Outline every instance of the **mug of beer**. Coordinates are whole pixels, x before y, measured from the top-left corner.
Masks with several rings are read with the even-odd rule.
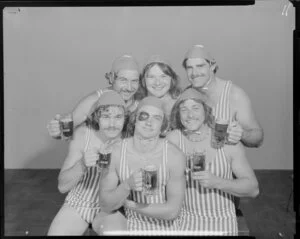
[[[213,126],[213,131],[211,139],[212,147],[215,148],[219,148],[223,146],[225,142],[227,135],[227,130],[229,122],[229,120],[226,120],[218,118],[215,121],[214,128]]]
[[[197,152],[194,152],[191,159],[192,163],[192,172],[196,172],[203,171],[205,170],[205,166],[206,154],[205,150]]]
[[[100,168],[101,169],[105,169],[109,168],[111,160],[111,153],[104,154],[100,153],[99,154],[99,160],[98,158],[97,163]]]
[[[143,190],[144,194],[149,195],[153,195],[157,193],[158,189],[158,170],[156,166],[154,165],[148,165],[144,167],[142,172],[143,174]]]
[[[65,140],[69,140],[72,137],[73,133],[73,121],[72,114],[68,114],[63,116],[62,116],[59,121],[61,133],[61,138]]]

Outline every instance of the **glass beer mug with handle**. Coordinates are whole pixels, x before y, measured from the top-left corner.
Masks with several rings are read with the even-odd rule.
[[[192,166],[191,171],[194,172],[204,171],[205,170],[206,162],[206,152],[205,150],[202,150],[198,151],[194,151],[191,157],[191,162]]]
[[[142,173],[143,171],[143,191],[145,195],[153,195],[157,194],[158,190],[158,169],[156,165],[147,165],[143,168]]]
[[[72,138],[73,134],[73,118],[71,113],[70,113],[62,116],[61,117],[59,120],[61,134],[61,138],[64,140],[68,140]]]
[[[214,123],[211,138],[211,144],[213,148],[221,148],[224,144],[228,135],[227,134],[227,129],[229,124],[229,120],[218,118],[216,118]]]

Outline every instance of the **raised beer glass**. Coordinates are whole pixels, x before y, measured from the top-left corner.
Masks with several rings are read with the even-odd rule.
[[[153,195],[157,193],[158,191],[158,170],[156,166],[154,165],[148,165],[144,167],[143,172],[143,190],[144,194],[149,195]]]

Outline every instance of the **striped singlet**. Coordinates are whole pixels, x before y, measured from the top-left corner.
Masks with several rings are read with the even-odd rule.
[[[99,194],[100,172],[97,165],[91,167],[87,167],[87,170],[77,184],[68,194],[65,200],[65,204],[75,209],[79,214],[82,218],[84,220],[88,223],[92,223],[96,215],[100,212],[99,199]],[[84,152],[86,152],[88,148],[90,140],[91,130],[90,126],[87,129]]]
[[[210,189],[202,187],[196,180],[192,180],[190,172],[186,176],[186,189],[180,222],[180,230],[191,231],[196,235],[237,235],[238,231],[234,204],[233,199],[233,195],[230,194],[217,189]],[[232,174],[231,165],[228,161],[224,152],[224,148],[223,147],[216,150],[216,157],[211,163],[209,169],[216,176],[227,179],[232,179]],[[188,152],[186,152],[182,133],[179,131],[179,147],[188,157]],[[188,159],[187,161],[187,167],[188,165]]]
[[[219,118],[223,119],[228,120],[230,121],[232,116],[231,117],[230,104],[230,90],[232,85],[232,81],[226,81],[224,88],[221,94],[220,98],[218,102],[212,109],[212,113],[214,118]]]
[[[183,209],[182,208],[181,226],[181,230],[194,231],[192,232],[198,235],[237,235],[238,233],[234,201],[234,196],[217,189],[210,189],[199,186],[201,185],[196,181],[191,179],[191,176],[189,172],[186,179],[186,190]],[[228,161],[224,152],[224,147],[216,150],[216,157],[212,162],[209,169],[216,176],[227,179],[233,179],[231,165]],[[232,83],[231,81],[227,81],[222,92],[220,99],[216,106],[212,108],[212,112],[215,118],[230,119],[229,94]],[[182,133],[179,131],[179,148],[188,156],[185,147]]]
[[[176,220],[166,220],[145,216],[133,210],[129,209],[125,207],[125,212],[127,220],[127,228],[129,232],[129,235],[168,235],[168,232],[174,231],[178,229],[177,222]],[[130,198],[134,201],[140,203],[155,203],[157,204],[166,202],[166,186],[168,178],[167,165],[167,153],[168,141],[164,140],[163,154],[163,158],[158,171],[158,180],[159,184],[158,193],[153,196],[146,196],[141,192],[135,191],[131,191]],[[120,166],[120,179],[121,183],[127,179],[130,175],[132,173],[128,165],[126,154],[127,143],[129,142],[125,138],[122,143],[121,155]]]

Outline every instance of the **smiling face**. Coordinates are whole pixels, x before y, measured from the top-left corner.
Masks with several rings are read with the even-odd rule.
[[[124,111],[123,107],[117,106],[110,106],[108,107],[100,110],[99,124],[100,132],[102,132],[108,138],[114,138],[120,135],[123,128],[124,122]]]
[[[150,105],[144,105],[138,110],[136,118],[135,129],[135,134],[137,134],[143,137],[144,138],[152,138],[159,135],[161,132],[161,128],[163,123],[164,115],[164,114],[162,110]]]
[[[180,118],[181,122],[185,129],[189,130],[190,131],[194,131],[199,130],[202,125],[203,125],[205,118],[205,113],[204,109],[203,104],[197,102],[192,99],[190,99],[183,101],[179,106]]]
[[[156,97],[160,98],[168,94],[171,86],[171,80],[172,80],[171,76],[170,76],[163,72],[161,68],[156,64],[155,64],[146,72],[145,77],[145,83],[148,94]]]
[[[117,74],[117,76],[115,80],[113,82],[113,89],[119,93],[125,101],[131,100],[133,96],[136,92],[138,88],[139,84],[139,74],[137,71],[131,70],[120,70]]]
[[[203,87],[209,80],[213,75],[214,66],[209,64],[205,59],[201,58],[191,58],[186,60],[186,63],[185,68],[187,73],[188,79],[193,86],[194,87]]]

